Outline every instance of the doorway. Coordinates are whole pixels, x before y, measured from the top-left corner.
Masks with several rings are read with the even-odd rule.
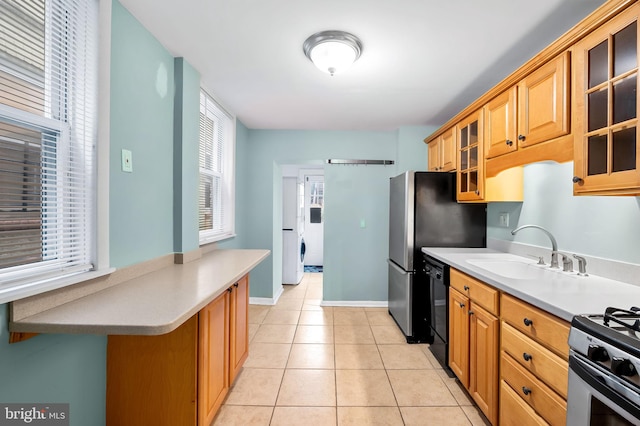
[[[307,270],[314,266],[317,272],[322,271],[323,264],[324,220],[324,171],[320,169],[301,169],[300,172],[301,179],[304,183],[304,222],[306,249],[304,264]]]

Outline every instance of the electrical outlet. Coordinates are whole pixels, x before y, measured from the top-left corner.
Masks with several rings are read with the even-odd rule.
[[[501,213],[499,213],[499,226],[502,227],[509,227],[509,213],[503,212]]]
[[[130,150],[122,149],[121,153],[122,169],[123,172],[127,172],[132,173],[133,169],[132,162],[132,153]]]

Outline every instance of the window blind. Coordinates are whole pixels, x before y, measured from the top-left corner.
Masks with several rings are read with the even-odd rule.
[[[97,82],[98,0],[0,0],[0,293],[10,286],[23,286],[92,269],[92,259],[94,255],[95,177],[95,147],[97,136]]]
[[[218,236],[229,235],[233,232],[233,143],[233,118],[225,111],[208,95],[202,90],[200,97],[200,128],[199,161],[200,178],[199,189],[199,227],[201,240],[214,239]]]

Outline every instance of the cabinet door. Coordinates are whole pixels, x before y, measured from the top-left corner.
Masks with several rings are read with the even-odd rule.
[[[198,425],[210,425],[228,390],[229,386],[229,292],[225,292],[199,312],[199,334],[198,369]]]
[[[491,158],[517,150],[516,135],[516,108],[517,88],[513,87],[490,101],[484,108],[485,124],[485,136],[486,158]]]
[[[556,59],[548,63],[526,77],[518,85],[518,132],[519,146],[524,147],[550,140],[569,133],[570,128],[569,119],[569,52],[561,55]]]
[[[458,201],[474,201],[483,200],[484,196],[484,162],[483,139],[483,110],[479,110],[461,121],[456,127],[456,135],[458,142],[457,187],[457,197]]]
[[[428,171],[439,171],[441,163],[440,152],[440,137],[427,145],[428,149]]]
[[[468,315],[469,299],[455,289],[451,288],[449,290],[449,366],[461,382],[465,388],[469,388],[469,320]]]
[[[469,346],[470,358],[470,377],[469,392],[473,398],[492,424],[497,424],[498,410],[498,391],[499,325],[499,320],[472,302],[469,313],[470,319],[470,342]]]
[[[457,150],[456,137],[456,133],[454,128],[444,132],[440,139],[440,148],[441,152],[440,156],[441,160],[441,168],[440,170],[445,172],[452,171],[456,169],[456,156]]]
[[[547,422],[535,413],[535,411],[513,391],[510,386],[501,380],[500,387],[501,396],[500,413],[500,426],[548,426]]]
[[[230,325],[230,359],[229,384],[232,384],[237,374],[248,356],[248,312],[249,290],[249,281],[248,276],[243,276],[232,288],[230,306],[231,306]]]
[[[576,132],[574,142],[574,193],[603,193],[636,194],[640,192],[640,151],[638,147],[638,40],[640,36],[638,29],[638,18],[640,7],[637,3],[576,44],[574,48]]]

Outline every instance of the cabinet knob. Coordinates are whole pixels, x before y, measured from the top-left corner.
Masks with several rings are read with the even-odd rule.
[[[511,146],[513,145],[513,141],[507,139],[506,141],[506,145]]]
[[[479,190],[476,190],[475,193],[476,195],[480,195],[480,194]]]
[[[572,179],[573,183],[580,183],[580,185],[583,181],[583,179],[577,176],[574,176]]]
[[[523,318],[525,319],[523,321],[525,326],[531,326],[533,323],[533,321],[527,318]]]
[[[526,361],[530,361],[532,359],[532,355],[529,354],[525,352],[524,354],[523,352],[523,359]]]
[[[230,286],[227,290],[230,294],[233,290]]]
[[[468,291],[469,290],[469,286],[466,285],[463,287],[465,291]]]
[[[462,308],[466,307],[465,306],[465,304],[463,303],[459,303],[459,307]]]
[[[233,286],[237,288],[239,285],[238,283],[234,283]]]
[[[531,389],[525,386],[523,386],[522,389],[522,391],[524,395],[528,395],[531,394]]]
[[[475,314],[474,313],[474,312],[470,310],[468,313],[470,316]]]
[[[519,141],[523,141],[527,138],[523,135],[521,134],[519,136],[518,134],[518,139]]]

